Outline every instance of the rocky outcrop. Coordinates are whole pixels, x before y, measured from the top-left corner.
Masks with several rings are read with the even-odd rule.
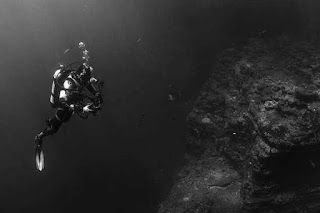
[[[224,51],[215,65],[210,78],[203,87],[202,91],[187,118],[188,128],[186,161],[185,165],[178,174],[176,182],[167,200],[160,205],[159,212],[289,212],[320,212],[320,121],[320,50],[311,42],[295,41],[285,36],[269,39],[254,38],[250,40],[246,46],[236,47]]]

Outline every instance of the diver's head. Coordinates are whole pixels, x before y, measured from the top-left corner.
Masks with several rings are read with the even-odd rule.
[[[91,73],[93,70],[93,68],[89,66],[86,66],[86,64],[83,64],[76,70],[75,75],[76,79],[83,85],[87,84],[88,83],[89,83],[91,77]]]

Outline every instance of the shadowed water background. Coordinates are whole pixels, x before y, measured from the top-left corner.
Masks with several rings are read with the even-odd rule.
[[[258,17],[256,11],[230,1],[152,1],[96,0],[92,1],[60,0],[51,1],[31,0],[1,0],[0,5],[0,57],[1,71],[0,86],[1,101],[0,195],[0,212],[60,212],[97,211],[101,209],[105,212],[154,212],[158,201],[167,191],[167,176],[182,162],[184,149],[184,126],[185,112],[182,102],[187,101],[196,95],[209,73],[214,58],[223,48],[232,46],[232,42],[242,40],[266,28],[279,32],[296,31],[299,27],[297,11],[294,7],[287,9],[285,15],[280,13],[275,17],[268,11]],[[75,47],[80,40],[86,43],[94,70],[95,76],[105,81],[103,110],[100,115],[84,121],[74,116],[68,123],[64,124],[56,135],[45,139],[46,168],[41,174],[35,170],[34,159],[34,136],[44,128],[44,120],[55,112],[49,106],[49,99],[53,72],[58,62],[69,62],[80,59],[79,50]],[[184,100],[179,103],[168,102],[168,84],[173,84],[183,92]],[[68,47],[73,47],[67,55],[62,54]],[[143,114],[144,121],[137,126]]]

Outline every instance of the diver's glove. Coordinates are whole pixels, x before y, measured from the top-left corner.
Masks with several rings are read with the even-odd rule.
[[[87,105],[83,107],[83,113],[87,113],[95,111],[92,109],[92,104],[87,104]]]
[[[95,117],[98,113],[100,109],[101,111],[100,105],[98,106],[94,105],[96,104],[91,103],[89,104],[88,104],[84,107],[83,108],[83,113],[87,113],[91,112]]]

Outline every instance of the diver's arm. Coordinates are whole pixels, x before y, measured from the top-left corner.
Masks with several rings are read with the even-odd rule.
[[[59,103],[59,107],[63,108],[68,109],[71,111],[77,111],[77,112],[82,110],[82,107],[80,105],[76,104],[71,104],[68,100],[68,95],[66,91],[65,90],[61,90],[60,92]]]
[[[62,101],[60,101],[59,106],[60,107],[65,109],[69,109],[71,111],[79,111],[81,110],[81,106],[76,104],[70,104],[66,102]]]
[[[82,106],[75,104],[71,104],[70,106],[73,111],[83,113],[87,113],[91,111],[91,110],[88,105],[83,107],[84,106]]]
[[[101,94],[101,92],[100,94],[96,88],[95,88],[93,84],[97,82],[98,80],[93,77],[91,77],[90,80],[90,82],[86,87],[99,101],[101,104],[103,101]]]
[[[85,106],[79,105],[81,104],[77,104],[71,103],[73,104],[68,103],[66,100],[62,99],[60,99],[60,103],[59,104],[61,108],[69,109],[71,111],[78,113],[88,113],[93,111],[92,106],[91,108],[92,104],[88,104]]]
[[[94,95],[95,95],[99,92],[97,90],[91,82],[85,87]]]
[[[83,107],[83,106],[76,104],[68,104],[64,102],[65,103],[61,103],[64,107],[68,108],[74,112],[81,113],[88,113],[94,111],[91,108],[91,104],[89,104]]]

